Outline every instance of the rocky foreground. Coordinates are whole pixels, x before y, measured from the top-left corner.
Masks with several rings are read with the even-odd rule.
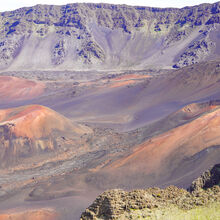
[[[100,195],[89,208],[85,210],[81,217],[81,220],[104,219],[168,219],[182,219],[183,217],[189,219],[210,219],[219,219],[220,215],[219,203],[220,201],[220,189],[219,185],[220,181],[220,164],[216,164],[212,169],[205,172],[197,179],[192,183],[188,190],[178,188],[174,186],[170,186],[165,189],[155,188],[157,187],[140,190],[135,190],[128,192],[118,189],[107,191]]]

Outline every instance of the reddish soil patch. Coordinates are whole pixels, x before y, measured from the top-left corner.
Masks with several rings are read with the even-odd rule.
[[[0,220],[56,220],[60,219],[58,214],[53,210],[47,210],[41,209],[43,210],[32,210],[23,212],[19,212],[11,213],[0,214]]]
[[[133,74],[126,74],[128,75],[123,75],[112,79],[112,81],[116,81],[127,80],[135,79],[133,80],[139,79],[143,79],[151,77],[152,76],[147,75],[143,75]]]
[[[122,87],[128,85],[130,85],[136,83],[136,81],[134,80],[128,80],[126,81],[120,81],[112,83],[109,87],[112,88]]]
[[[182,158],[191,156],[211,146],[220,145],[220,138],[219,134],[220,130],[220,109],[219,108],[209,113],[205,114],[189,123],[186,124],[173,129],[163,134],[151,139],[136,147],[130,155],[116,161],[109,165],[107,169],[114,170],[129,169],[135,171],[141,171],[146,174],[149,174],[154,172],[160,168],[165,160],[175,153],[177,155],[181,155]]]
[[[8,76],[0,76],[0,101],[5,102],[7,102],[19,100],[26,100],[34,98],[39,96],[44,92],[45,86],[44,84],[40,82],[36,82],[20,78]]]
[[[145,79],[151,77],[147,75],[130,74],[126,75],[119,76],[110,80],[110,84],[109,86],[110,88],[114,88],[121,87],[134,84],[140,82]]]
[[[45,137],[51,134],[52,130],[65,131],[72,131],[75,133],[84,133],[84,128],[79,125],[74,126],[68,119],[56,112],[46,107],[38,105],[32,105],[28,106],[24,106],[10,109],[0,110],[0,125],[8,124],[12,124],[11,128],[11,132],[12,132],[18,137],[38,138]]]

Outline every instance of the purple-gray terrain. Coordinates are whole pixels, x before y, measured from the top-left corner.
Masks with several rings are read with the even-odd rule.
[[[156,186],[164,187],[172,184],[186,189],[196,177],[220,161],[220,111],[220,2],[179,9],[171,8],[155,8],[105,4],[70,4],[62,6],[39,5],[0,13],[0,216],[1,220],[16,219],[51,220],[55,219],[72,220],[80,219],[80,215],[98,195],[107,189],[120,188],[126,190]]]

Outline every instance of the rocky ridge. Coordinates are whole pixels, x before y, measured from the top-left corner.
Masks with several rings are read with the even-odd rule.
[[[135,190],[128,192],[118,189],[113,190],[109,190],[98,196],[92,205],[82,213],[81,220],[104,219],[132,219],[131,212],[135,210],[147,210],[147,216],[141,216],[144,217],[151,217],[151,210],[158,209],[162,209],[169,206],[175,206],[183,210],[188,210],[192,209],[196,207],[202,207],[214,202],[220,202],[220,189],[219,184],[220,176],[220,172],[219,170],[220,164],[216,164],[212,169],[205,172],[197,179],[193,182],[188,191],[184,189],[178,188],[174,186],[170,186],[164,189],[156,188],[157,187],[140,190]]]
[[[195,63],[205,59],[214,51],[216,42],[212,41],[209,36],[212,31],[218,26],[220,19],[219,15],[220,2],[213,4],[204,4],[193,7],[187,7],[180,9],[165,9],[145,7],[135,7],[123,5],[97,4],[68,4],[63,6],[41,5],[27,8],[23,8],[8,12],[2,12],[0,16],[0,68],[3,69],[11,67],[16,67],[28,69],[33,68],[38,69],[42,68],[42,63],[47,68],[68,68],[73,67],[76,69],[81,67],[88,68],[103,65],[107,68],[119,66],[124,67],[129,65],[134,66],[140,65],[150,58],[150,63],[154,63],[154,56],[160,55],[163,60],[165,55],[169,55],[170,51],[176,45],[182,43],[183,45],[178,52],[180,54],[169,61],[169,65],[174,64],[174,67],[180,67]],[[138,59],[128,55],[131,51],[137,55]],[[25,62],[25,54],[28,54],[32,59]],[[44,54],[44,60],[36,56],[39,54]],[[141,45],[137,45],[139,41]],[[151,53],[147,53],[150,49]],[[137,62],[141,59],[141,63]]]

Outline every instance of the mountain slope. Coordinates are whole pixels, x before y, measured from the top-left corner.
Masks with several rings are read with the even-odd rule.
[[[191,119],[188,117],[188,122],[180,126],[174,128],[168,131],[153,137],[133,148],[130,153],[115,160],[109,162],[98,168],[97,173],[89,174],[94,177],[94,184],[101,187],[103,186],[110,187],[113,185],[117,187],[133,188],[138,186],[143,187],[155,185],[168,185],[169,182],[176,185],[185,187],[191,182],[195,175],[206,167],[212,165],[219,159],[220,144],[219,133],[220,113],[219,106],[212,105],[204,112],[201,107],[197,112],[198,116]],[[191,111],[193,108],[192,104],[181,111],[185,114],[185,118],[179,115],[180,123],[182,118],[186,119],[192,112],[186,114],[184,110]],[[164,124],[169,122],[169,119],[164,120]]]
[[[134,7],[123,5],[95,4],[70,4],[63,6],[55,6],[39,5],[29,8],[22,8],[14,11],[1,13],[0,20],[0,68],[14,70],[37,70],[42,69],[46,70],[57,69],[63,70],[72,69],[125,69],[132,68],[143,69],[147,66],[164,67],[179,67],[195,63],[199,61],[219,57],[219,40],[218,36],[220,31],[219,26],[219,11],[220,3],[214,4],[204,4],[193,7],[188,7],[181,9],[165,9],[142,7]]]

